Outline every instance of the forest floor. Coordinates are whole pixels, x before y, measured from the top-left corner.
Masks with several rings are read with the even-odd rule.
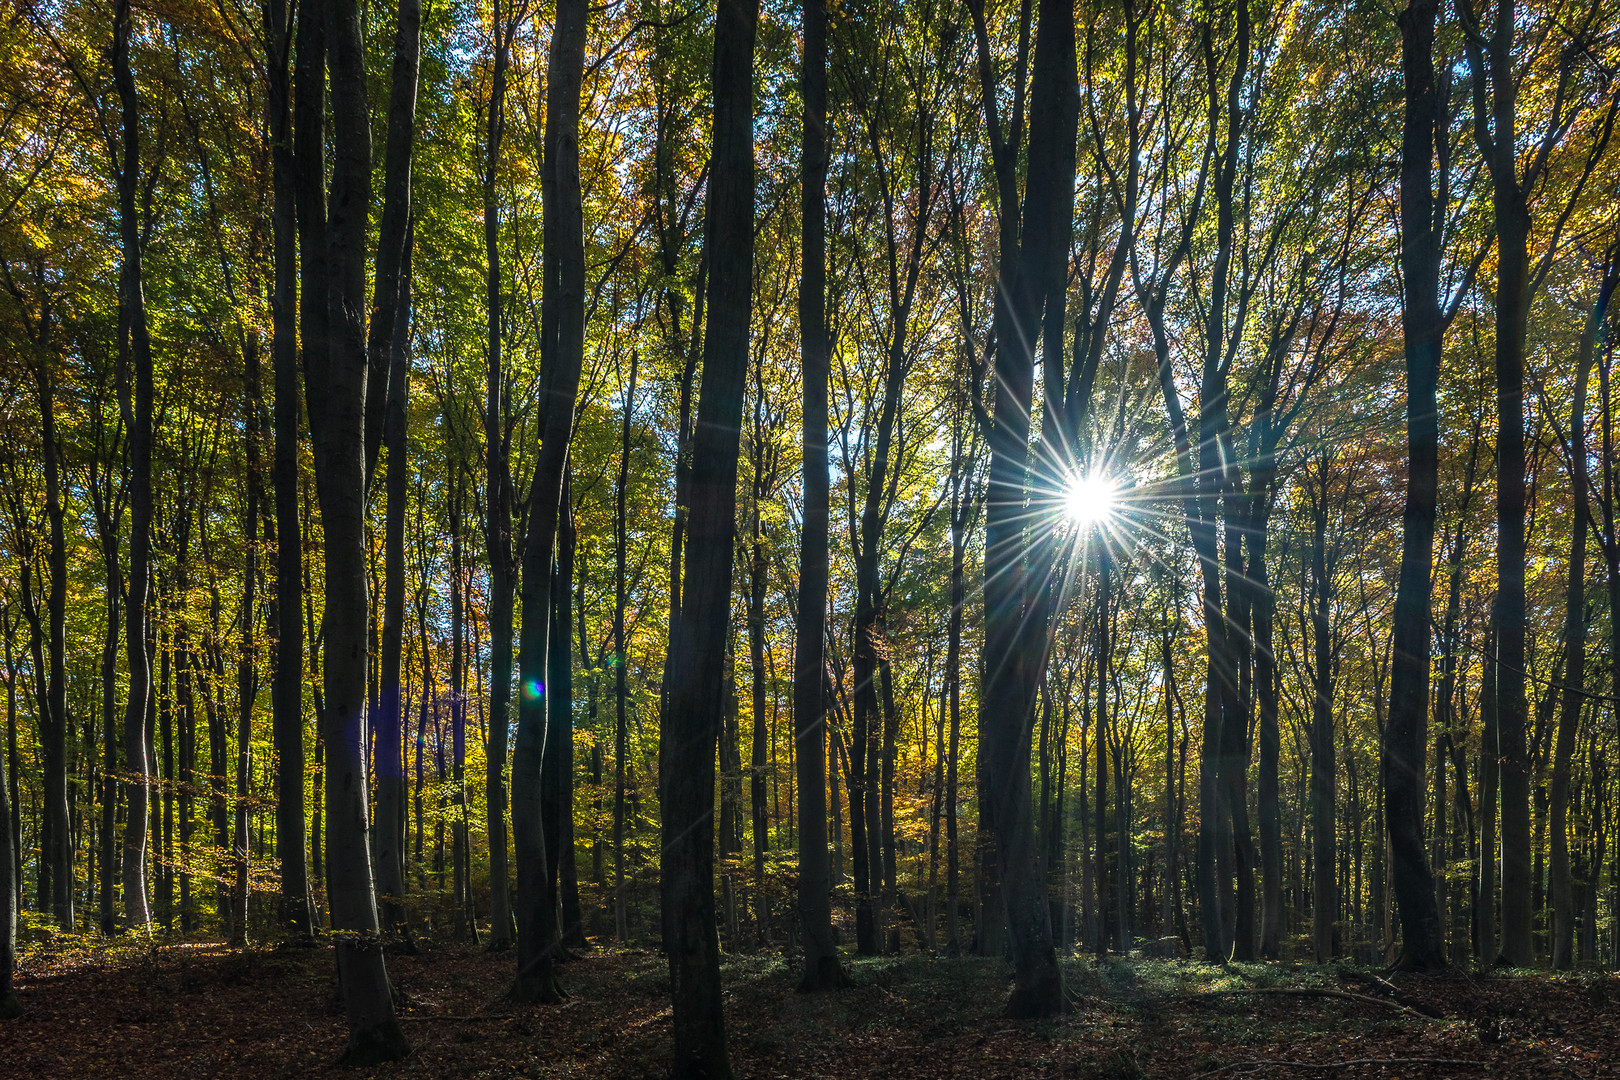
[[[1073,958],[1064,965],[1076,1002],[1072,1013],[1052,1022],[1014,1022],[1000,1017],[1010,978],[1000,960],[911,956],[845,962],[857,985],[827,995],[797,995],[789,966],[779,954],[730,958],[723,970],[731,1054],[739,1077],[909,1078],[934,1077],[1104,1080],[1237,1077],[1532,1078],[1620,1076],[1620,976],[1515,974],[1380,977],[1346,968]],[[226,1077],[233,1080],[302,1076],[643,1078],[662,1075],[668,1060],[670,1009],[664,961],[653,951],[592,949],[560,969],[569,1000],[558,1006],[515,1007],[503,999],[512,957],[445,944],[388,961],[414,1053],[396,1065],[348,1073],[330,1069],[345,1041],[332,957],[324,948],[263,948],[234,952],[217,943],[172,941],[140,948],[72,941],[25,950],[17,980],[27,1015],[0,1025],[0,1077]]]

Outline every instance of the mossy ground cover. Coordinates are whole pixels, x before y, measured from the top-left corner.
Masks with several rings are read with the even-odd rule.
[[[796,995],[794,973],[780,954],[728,957],[724,971],[732,1057],[741,1077],[965,1077],[1091,1080],[1249,1076],[1450,1077],[1620,1077],[1620,1049],[1610,1017],[1620,1001],[1620,977],[1510,973],[1391,977],[1345,968],[1072,957],[1063,964],[1075,1007],[1059,1020],[1032,1022],[1003,1019],[1010,969],[1000,960],[922,955],[845,960],[856,986],[826,995]],[[344,1025],[329,948],[263,947],[234,952],[214,942],[165,939],[112,944],[77,937],[34,944],[24,955],[18,985],[27,1015],[0,1025],[0,1077],[291,1077],[329,1070],[344,1046]],[[505,997],[513,959],[465,945],[428,944],[418,955],[390,957],[390,969],[414,1052],[407,1060],[377,1069],[333,1071],[344,1076],[640,1078],[659,1075],[667,1058],[670,1014],[664,963],[654,951],[593,949],[563,964],[560,980],[570,996],[561,1006],[515,1006]]]

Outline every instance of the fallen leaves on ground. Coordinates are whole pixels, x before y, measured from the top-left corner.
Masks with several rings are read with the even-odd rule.
[[[1278,965],[1213,965],[1171,961],[1070,959],[1064,969],[1078,1000],[1071,1014],[1045,1023],[1002,1019],[1010,969],[997,959],[912,956],[845,961],[858,985],[829,995],[798,995],[788,961],[778,954],[729,957],[724,970],[729,1044],[738,1076],[752,1078],[1018,1078],[1022,1080],[1187,1080],[1192,1077],[1507,1078],[1620,1077],[1620,1050],[1609,1013],[1620,997],[1620,978],[1610,975],[1555,977],[1535,973],[1380,977],[1347,969]],[[0,1025],[0,1077],[226,1077],[237,1080],[300,1076],[329,1069],[343,1047],[345,1032],[330,948],[266,947],[239,952],[209,941],[172,941],[109,949],[78,942],[29,952],[18,975],[27,1016]],[[670,1013],[663,958],[649,951],[592,949],[563,964],[560,977],[571,998],[559,1006],[515,1006],[503,999],[514,958],[465,945],[438,944],[388,960],[413,1054],[397,1064],[338,1075],[389,1077],[543,1077],[607,1079],[658,1076],[667,1069]]]

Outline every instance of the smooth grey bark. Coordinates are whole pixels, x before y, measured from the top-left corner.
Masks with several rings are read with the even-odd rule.
[[[376,743],[377,819],[373,842],[384,932],[409,944],[410,932],[403,900],[407,890],[402,822],[405,796],[402,668],[405,610],[404,522],[407,478],[406,415],[411,302],[412,176],[420,48],[421,0],[399,0],[383,176],[384,194],[369,331],[366,403],[366,477],[368,486],[374,477],[380,443],[388,449],[385,495],[383,613],[380,640],[378,710],[374,723]]]
[[[546,693],[553,676],[547,670],[552,603],[552,572],[562,495],[584,355],[585,315],[585,262],[579,148],[580,107],[588,13],[588,0],[559,0],[548,61],[542,190],[545,224],[541,326],[540,449],[529,497],[529,518],[522,567],[522,623],[519,658],[521,691],[513,763],[513,829],[517,895],[517,971],[511,996],[524,1001],[556,1001],[562,997],[550,969],[560,941],[550,863],[557,855],[546,850],[541,791],[543,760],[547,739]]]
[[[826,606],[829,571],[829,522],[828,407],[830,367],[826,309],[827,54],[827,15],[824,0],[805,0],[801,8],[803,37],[801,64],[802,137],[801,176],[801,273],[798,299],[803,389],[802,424],[802,481],[804,505],[800,541],[793,670],[795,760],[798,804],[798,909],[806,966],[797,987],[802,993],[833,989],[848,983],[839,961],[831,923],[831,869],[828,851],[825,671]]]
[[[680,611],[670,633],[668,710],[660,731],[663,942],[670,969],[674,1037],[672,1077],[724,1080],[732,1075],[726,1046],[714,896],[714,834],[712,821],[716,754],[723,703],[736,526],[735,509],[741,419],[748,362],[754,239],[754,48],[759,19],[758,0],[718,0],[712,70],[713,104],[712,162],[705,227],[710,297],[703,346],[702,385],[693,437],[690,481],[691,505]]]
[[[358,1066],[401,1058],[411,1049],[397,1020],[383,956],[367,832],[366,761],[363,724],[367,693],[368,619],[364,456],[367,362],[364,325],[368,215],[371,198],[371,145],[365,89],[365,58],[357,0],[328,0],[326,22],[331,90],[334,156],[327,215],[326,255],[329,354],[323,370],[314,372],[308,402],[319,422],[313,422],[317,487],[324,529],[325,585],[324,697],[320,718],[325,767],[327,877],[341,988],[349,1034],[341,1064]]]
[[[1432,561],[1438,493],[1439,422],[1437,396],[1443,329],[1439,292],[1440,248],[1432,183],[1434,130],[1437,118],[1433,49],[1437,3],[1433,0],[1412,0],[1399,17],[1405,97],[1400,193],[1408,467],[1399,580],[1394,612],[1389,714],[1383,741],[1384,798],[1393,885],[1398,905],[1402,935],[1401,966],[1425,971],[1446,966],[1444,935],[1423,833],[1432,628]]]
[[[151,555],[153,406],[152,350],[144,296],[143,249],[136,209],[136,192],[140,171],[138,96],[129,57],[131,26],[130,0],[118,0],[114,8],[113,65],[122,113],[122,158],[118,171],[121,252],[119,353],[121,364],[133,363],[134,405],[128,420],[131,476],[130,493],[131,524],[129,589],[126,618],[128,693],[124,722],[127,810],[123,845],[123,881],[126,927],[137,930],[151,924],[146,889],[146,850],[149,821],[149,760],[145,718],[151,686],[150,656],[146,639]],[[58,893],[72,888],[71,870],[55,882]],[[56,901],[59,920],[65,909],[71,927],[71,901]],[[58,844],[69,844],[65,828],[54,838]]]

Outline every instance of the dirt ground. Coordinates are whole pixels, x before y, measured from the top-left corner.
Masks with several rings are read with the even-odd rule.
[[[724,973],[730,1050],[738,1076],[752,1078],[1016,1077],[1022,1080],[1229,1077],[1533,1078],[1620,1077],[1620,1043],[1613,1017],[1620,1002],[1620,978],[1611,975],[1465,974],[1391,977],[1341,968],[1073,958],[1064,967],[1076,1007],[1056,1022],[1014,1022],[1000,1018],[1010,971],[1000,960],[925,956],[845,961],[858,985],[829,995],[795,995],[791,968],[780,954],[731,958]],[[0,1025],[0,1077],[220,1077],[242,1080],[331,1072],[345,1076],[642,1078],[662,1075],[667,1066],[670,1014],[664,962],[650,951],[592,950],[565,964],[560,979],[571,998],[560,1006],[515,1007],[503,999],[513,959],[466,946],[438,945],[388,962],[414,1053],[403,1062],[371,1070],[332,1070],[345,1038],[330,949],[283,947],[234,952],[215,942],[166,941],[142,948],[71,942],[33,946],[22,958],[18,988],[28,1014]]]

